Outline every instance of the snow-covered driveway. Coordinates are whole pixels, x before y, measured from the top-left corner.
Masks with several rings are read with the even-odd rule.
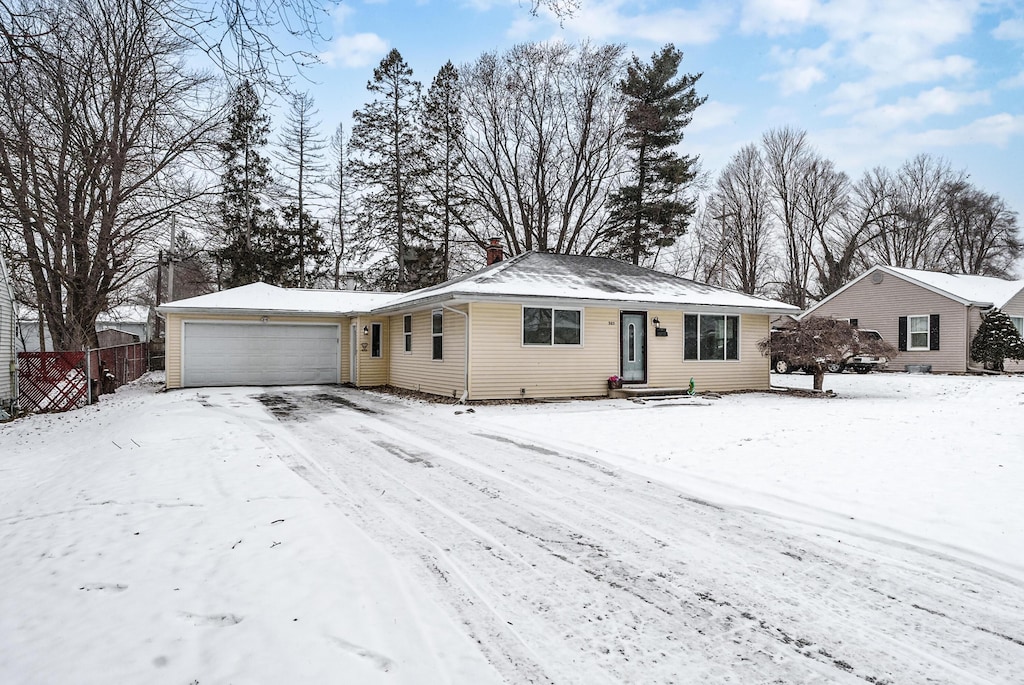
[[[0,678],[3,683],[657,683],[1019,683],[1024,651],[1024,522],[1021,412],[1024,380],[892,376],[830,376],[841,397],[832,401],[753,393],[694,403],[601,401],[464,408],[336,387],[211,389],[157,393],[154,384],[129,387],[78,413],[30,417],[0,427]],[[925,455],[909,449],[924,436],[933,446]],[[775,379],[799,386],[810,378]]]
[[[510,682],[730,682],[1013,682],[1024,654],[1024,589],[1018,580],[908,545],[841,534],[741,509],[720,506],[604,463],[597,454],[567,450],[556,429],[547,443],[492,428],[455,408],[424,415],[386,397],[340,389],[270,391],[256,397],[279,419],[272,438],[286,443],[288,465],[345,511],[365,531],[398,558],[464,626],[496,669]]]

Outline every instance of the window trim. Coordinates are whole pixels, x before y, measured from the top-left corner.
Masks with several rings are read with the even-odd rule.
[[[1011,321],[1017,329],[1019,335],[1024,339],[1024,315],[1020,316],[1014,315],[1008,315]]]
[[[372,358],[378,359],[383,357],[383,347],[382,324],[379,322],[371,322],[370,327],[371,327],[370,356]]]
[[[732,314],[709,312],[683,312],[682,343],[682,362],[693,362],[738,363],[742,361],[741,349],[742,333],[742,316],[738,314]],[[736,358],[728,358],[729,341],[727,337],[724,346],[724,359],[706,359],[702,358],[701,341],[701,317],[718,318],[724,318],[725,332],[728,333],[728,318],[736,318],[735,340]],[[696,336],[697,358],[687,358],[686,331],[686,316],[693,316],[697,318],[696,325]]]
[[[906,351],[931,351],[931,315],[927,314],[923,315],[907,315],[907,328]],[[912,321],[916,319],[923,319],[926,323],[924,333],[926,337],[924,346],[914,346],[912,343],[915,333],[913,330]],[[916,334],[920,335],[923,331],[917,331]]]
[[[443,353],[444,315],[443,309],[434,309],[431,313],[431,361],[444,361]],[[434,327],[435,317],[440,319],[440,330],[435,332]]]
[[[403,316],[403,330],[404,350],[405,354],[412,354],[412,314],[407,314]]]
[[[527,348],[584,348],[585,314],[585,309],[581,307],[569,307],[549,305],[534,305],[522,304],[521,308],[520,323],[520,346]],[[551,325],[549,343],[526,342],[525,311],[527,309],[548,309],[551,313]],[[579,316],[579,343],[561,343],[555,342],[555,311],[560,312],[577,312]]]

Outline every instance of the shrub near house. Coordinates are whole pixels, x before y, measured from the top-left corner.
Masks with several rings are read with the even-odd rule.
[[[799,320],[783,329],[778,330],[770,337],[759,342],[762,353],[771,355],[774,367],[778,370],[777,363],[782,359],[790,368],[802,368],[814,374],[814,389],[822,390],[824,374],[833,364],[840,370],[843,364],[854,355],[890,358],[897,354],[896,349],[879,336],[863,335],[846,321],[823,317],[810,316]]]

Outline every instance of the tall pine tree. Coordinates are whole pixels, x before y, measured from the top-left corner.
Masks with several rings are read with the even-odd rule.
[[[322,274],[327,256],[323,246],[323,238],[319,233],[319,223],[311,220],[308,201],[311,194],[310,190],[325,172],[323,153],[326,143],[319,130],[320,122],[315,119],[316,113],[313,98],[307,93],[301,93],[293,96],[283,131],[279,138],[279,158],[284,165],[284,174],[290,183],[294,201],[290,209],[290,217],[285,217],[286,229],[295,252],[294,258],[297,271],[296,286],[304,288],[316,279],[307,277],[307,272],[317,272]]]
[[[397,49],[392,49],[375,70],[367,88],[375,98],[353,114],[354,122],[350,147],[361,156],[351,160],[352,176],[368,193],[363,202],[372,209],[372,221],[361,222],[360,238],[365,252],[384,250],[394,256],[394,283],[399,290],[409,289],[411,280],[409,267],[414,267],[418,254],[409,240],[410,232],[421,212],[417,195],[423,169],[422,150],[419,125],[420,83],[412,79],[412,70],[403,59]]]
[[[232,287],[259,281],[276,282],[284,270],[281,264],[283,246],[276,216],[272,208],[266,206],[267,192],[272,182],[269,160],[261,152],[267,143],[269,117],[263,112],[259,94],[248,80],[235,88],[229,115],[227,136],[217,144],[223,157],[222,187],[218,207],[222,222],[219,248],[213,253],[218,267],[218,287]]]
[[[685,198],[683,193],[696,176],[698,157],[680,154],[674,149],[682,140],[685,127],[690,123],[693,111],[707,99],[696,96],[695,85],[702,74],[678,74],[683,53],[669,44],[653,55],[649,65],[634,55],[620,86],[627,100],[626,143],[631,155],[631,179],[612,196],[613,224],[609,234],[611,253],[637,264],[654,254],[658,248],[669,246],[684,233],[695,208],[693,200]]]
[[[465,190],[465,171],[462,141],[465,134],[465,118],[460,104],[459,73],[450,60],[441,68],[428,89],[422,109],[425,170],[424,186],[427,196],[426,218],[429,223],[422,238],[433,243],[437,249],[440,269],[430,280],[441,283],[449,278],[453,255],[454,235],[458,227],[465,226],[469,205]]]

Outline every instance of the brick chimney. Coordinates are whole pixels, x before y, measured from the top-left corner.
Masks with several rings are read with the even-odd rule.
[[[489,244],[486,248],[486,264],[489,266],[495,263],[503,261],[504,257],[503,248],[501,244],[500,238],[495,237],[489,239]]]

